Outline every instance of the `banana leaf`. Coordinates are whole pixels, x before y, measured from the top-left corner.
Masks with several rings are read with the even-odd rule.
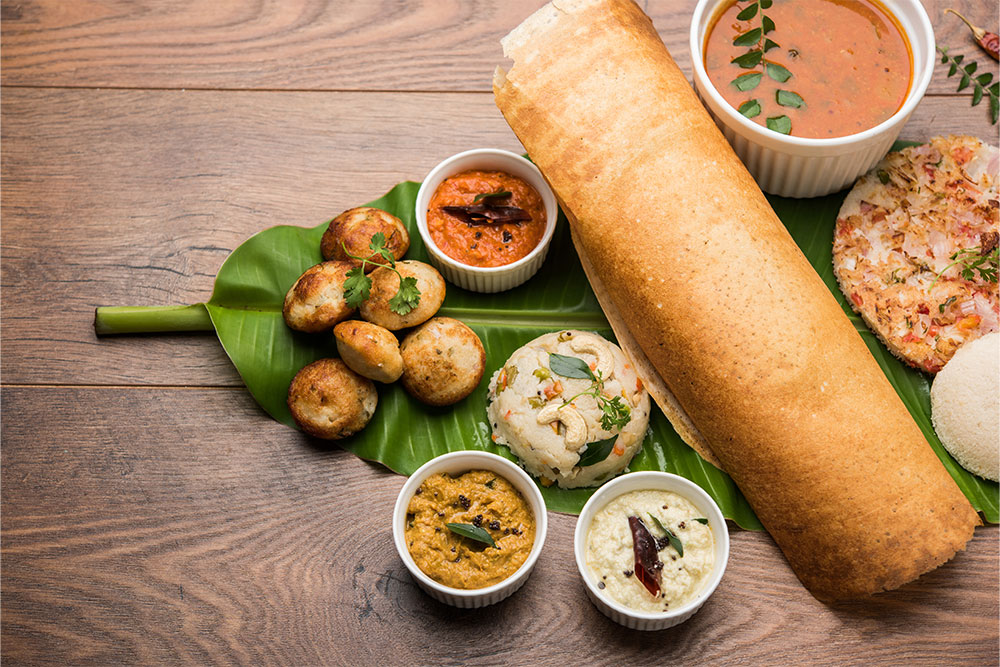
[[[372,422],[362,432],[337,444],[360,457],[378,462],[399,473],[408,475],[433,457],[451,451],[476,448],[514,459],[507,448],[494,445],[485,412],[488,377],[521,345],[546,332],[568,328],[588,329],[615,340],[572,248],[566,222],[561,216],[549,255],[539,274],[517,289],[493,295],[476,294],[450,285],[440,314],[463,320],[480,336],[487,352],[487,371],[476,392],[454,406],[435,409],[411,399],[398,384],[379,386],[379,404]],[[283,322],[281,307],[285,293],[304,270],[322,260],[319,241],[328,223],[312,228],[278,226],[256,234],[235,250],[220,269],[210,301],[185,307],[98,309],[96,324],[99,333],[214,329],[253,397],[276,421],[295,427],[286,404],[287,387],[298,369],[316,359],[337,354],[332,334],[310,335],[292,331]],[[796,200],[768,197],[779,216],[837,298],[941,460],[975,508],[991,523],[998,522],[998,485],[968,473],[951,458],[934,433],[930,420],[928,377],[893,358],[845,302],[833,276],[831,258],[833,227],[844,193],[811,200]],[[662,470],[682,475],[703,487],[719,503],[724,515],[746,530],[763,528],[735,484],[725,473],[706,462],[680,439],[660,410],[654,407],[643,448],[630,464],[629,470]],[[403,182],[371,205],[398,215],[411,231],[410,259],[428,260],[415,226],[413,208],[419,183]],[[594,489],[541,488],[549,510],[577,514]]]

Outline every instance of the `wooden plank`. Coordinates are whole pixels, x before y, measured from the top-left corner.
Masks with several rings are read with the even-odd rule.
[[[802,589],[766,533],[734,532],[730,567],[717,593],[694,618],[677,628],[650,635],[624,630],[602,616],[586,599],[572,556],[573,517],[552,514],[549,538],[533,575],[523,589],[505,603],[479,611],[459,612],[434,602],[418,590],[394,551],[388,519],[403,478],[361,461],[330,444],[311,440],[266,418],[245,392],[225,389],[72,388],[3,388],[4,415],[0,526],[2,532],[3,660],[13,663],[197,663],[368,664],[461,663],[565,664],[568,649],[576,662],[628,664],[668,659],[673,663],[734,662],[871,664],[876,663],[996,664],[998,646],[996,568],[1000,530],[980,528],[965,554],[903,589],[864,602],[825,607]]]
[[[457,91],[489,91],[493,68],[503,60],[499,39],[542,4],[543,0],[496,2],[489,0],[424,0],[399,4],[392,0],[289,0],[260,4],[229,0],[193,4],[184,0],[144,0],[140,2],[66,2],[62,0],[3,0],[1,80],[5,85],[170,88]],[[945,7],[955,7],[982,25],[997,29],[998,5],[971,0],[925,0],[939,42],[976,58],[996,74],[996,64],[975,48],[964,25],[954,17],[942,14]],[[690,75],[689,26],[696,0],[643,0],[642,4],[679,65]],[[956,92],[939,66],[930,91],[943,94]]]
[[[313,226],[350,207],[372,200],[401,180],[419,180],[442,158],[459,151],[484,145],[522,151],[488,94],[316,93],[6,89],[2,101],[2,214],[0,284],[3,288],[2,371],[6,383],[240,385],[215,339],[205,335],[96,339],[92,327],[93,309],[99,305],[181,305],[209,299],[215,274],[230,250],[257,231],[279,224]],[[970,132],[988,136],[988,122],[955,98],[930,97],[918,108],[902,137],[923,140],[933,133]]]

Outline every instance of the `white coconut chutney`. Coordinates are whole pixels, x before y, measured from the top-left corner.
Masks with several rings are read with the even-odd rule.
[[[587,536],[586,561],[591,580],[602,592],[620,604],[640,612],[663,612],[677,609],[694,600],[711,576],[715,560],[714,534],[707,520],[691,502],[676,493],[660,490],[641,490],[627,493],[612,500],[594,516]],[[632,532],[629,523],[629,516],[639,517],[657,543],[659,560],[663,565],[659,573],[660,594],[654,597],[635,575],[635,560]],[[682,545],[683,555],[667,542],[661,526],[673,533]]]

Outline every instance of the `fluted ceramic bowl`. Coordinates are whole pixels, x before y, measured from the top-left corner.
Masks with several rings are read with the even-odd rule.
[[[415,216],[418,232],[425,245],[430,261],[449,282],[471,291],[491,293],[507,290],[524,283],[538,271],[544,261],[555,230],[558,214],[558,205],[554,194],[535,165],[520,155],[505,150],[485,148],[466,151],[452,156],[441,162],[427,175],[418,191],[415,207]],[[476,267],[462,263],[447,255],[438,247],[429,234],[427,223],[427,207],[437,187],[448,177],[469,170],[502,171],[523,179],[533,187],[541,197],[546,211],[546,225],[541,241],[528,255],[509,264],[495,267]]]
[[[765,192],[788,197],[815,197],[838,191],[853,184],[860,176],[868,171],[888,152],[928,87],[935,62],[935,38],[929,19],[919,0],[881,0],[882,6],[895,17],[906,34],[912,53],[912,75],[908,94],[896,113],[877,126],[856,134],[833,138],[808,138],[791,136],[772,131],[743,116],[724,99],[711,82],[705,69],[703,50],[707,32],[715,16],[732,0],[698,0],[690,27],[690,48],[692,56],[695,90],[737,154]]]
[[[685,621],[695,614],[716,589],[725,571],[729,555],[729,532],[724,518],[716,502],[697,485],[687,479],[670,473],[651,471],[628,473],[603,485],[585,505],[577,521],[574,539],[575,558],[588,595],[595,606],[603,613],[616,622],[631,629],[653,631],[672,627]],[[586,562],[588,532],[595,515],[614,499],[624,494],[641,490],[661,490],[676,493],[691,502],[708,520],[713,533],[715,554],[713,569],[708,580],[694,599],[682,606],[663,612],[643,612],[632,609],[613,599],[598,587],[598,578],[590,570]]]
[[[422,589],[436,600],[456,607],[477,608],[497,603],[513,594],[526,582],[541,552],[547,534],[547,515],[544,500],[537,486],[522,469],[510,461],[494,454],[480,451],[459,451],[438,456],[422,466],[410,476],[399,493],[392,518],[392,527],[395,544],[400,557],[413,578]],[[471,470],[488,470],[508,480],[522,495],[531,507],[535,521],[535,538],[527,559],[515,573],[500,583],[482,589],[459,589],[446,586],[432,579],[417,566],[407,547],[405,536],[405,525],[408,505],[417,488],[429,477],[435,474],[446,473],[457,475]]]

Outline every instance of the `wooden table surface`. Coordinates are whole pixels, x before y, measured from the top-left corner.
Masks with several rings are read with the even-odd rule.
[[[489,88],[493,66],[503,60],[497,40],[541,4],[541,0],[299,0],[190,2],[186,0],[2,0],[2,654],[5,664],[212,663],[344,664],[480,663],[869,663],[996,664],[998,660],[998,529],[985,526],[953,561],[902,589],[864,602],[826,607],[805,592],[766,533],[733,531],[730,567],[717,593],[691,621],[671,630],[647,634],[625,630],[603,617],[586,598],[571,553],[575,517],[553,513],[547,545],[528,584],[513,599],[480,611],[459,611],[437,604],[418,590],[393,549],[388,517],[404,478],[273,422],[255,405],[212,334],[96,338],[91,324],[97,305],[174,305],[205,301],[226,254],[258,230],[279,224],[312,226],[407,179],[419,180],[440,158],[481,145],[522,150],[494,104]],[[984,103],[975,108],[938,63],[930,90],[901,135],[906,140],[959,131],[998,140]],[[997,29],[997,4],[976,0],[924,0],[940,42],[998,72],[945,7],[953,5],[980,24]],[[680,66],[690,73],[687,31],[694,0],[647,0],[645,7]]]

